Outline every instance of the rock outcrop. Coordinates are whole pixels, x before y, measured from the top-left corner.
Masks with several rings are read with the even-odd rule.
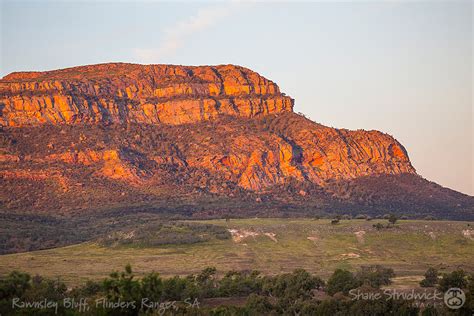
[[[235,116],[250,117],[293,110],[293,100],[280,92],[277,85],[254,72],[245,68],[231,65],[194,67],[186,66],[122,64],[118,63],[78,67],[46,72],[13,73],[0,80],[0,102],[2,109],[0,124],[4,126],[28,126],[45,124],[108,123],[149,123],[180,124],[212,119],[224,114]]]
[[[320,185],[331,179],[348,179],[375,174],[415,173],[405,150],[393,137],[377,132],[339,130],[319,125],[292,113],[293,100],[281,92],[276,84],[254,72],[245,68],[233,65],[192,67],[162,65],[102,64],[45,72],[13,73],[0,80],[0,102],[2,109],[0,121],[4,127],[19,128],[54,125],[107,124],[129,124],[178,125],[216,120],[223,116],[254,118],[254,123],[259,117],[272,116],[267,130],[258,127],[244,132],[237,126],[225,124],[216,127],[212,140],[200,137],[198,129],[190,143],[183,143],[178,138],[171,141],[177,150],[163,153],[156,152],[155,148],[148,148],[132,155],[128,149],[106,148],[99,152],[94,150],[55,152],[36,159],[85,165],[102,164],[99,174],[107,177],[136,183],[153,173],[154,166],[174,161],[188,167],[206,170],[211,173],[218,173],[246,190],[263,191],[275,185],[284,184],[289,178],[302,182],[307,181]],[[14,162],[21,153],[15,152],[3,153],[0,160]],[[224,141],[217,147],[216,141]]]
[[[97,123],[177,125],[217,119],[223,115],[250,118],[292,112],[293,100],[281,92],[276,84],[248,69],[234,65],[191,67],[162,65],[102,64],[45,72],[13,73],[0,80],[0,91],[2,110],[0,121],[3,126],[20,127],[48,125]],[[396,174],[414,172],[404,148],[390,136],[377,132],[339,130],[315,124],[300,117],[286,116],[286,123],[280,119],[278,124],[286,126],[275,133],[267,132],[251,135],[234,131],[230,134],[225,133],[218,138],[226,141],[226,147],[216,148],[205,143],[186,153],[185,146],[181,150],[186,156],[173,158],[194,167],[222,173],[233,179],[243,188],[260,191],[275,184],[283,184],[288,178],[322,184],[328,179],[351,178],[378,173]],[[103,173],[113,178],[135,179],[138,175],[126,171],[122,164],[114,163],[121,160],[117,150],[109,150],[99,154],[91,152],[55,154],[69,162],[89,164],[99,161],[107,162]],[[150,158],[159,161],[168,161],[170,156]],[[11,159],[5,154],[3,159]]]

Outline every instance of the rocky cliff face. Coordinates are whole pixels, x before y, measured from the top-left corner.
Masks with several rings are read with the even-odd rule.
[[[277,85],[252,71],[234,65],[193,67],[159,65],[105,64],[45,72],[12,73],[0,81],[2,108],[1,125],[19,127],[54,124],[112,123],[167,124],[176,125],[216,119],[223,115],[250,118],[293,111],[293,100],[281,93]],[[277,184],[283,184],[288,178],[322,184],[329,179],[351,178],[378,173],[394,174],[414,172],[404,148],[393,138],[380,132],[350,131],[328,128],[291,115],[275,124],[286,126],[275,132],[243,133],[237,129],[223,133],[215,130],[216,140],[225,140],[224,146],[217,146],[207,139],[193,139],[194,148],[184,143],[179,149],[183,157],[164,155],[146,155],[146,159],[160,163],[171,158],[185,165],[220,173],[233,180],[242,188],[260,191]],[[58,159],[69,163],[88,164],[95,162],[104,162],[103,175],[115,178],[132,179],[131,172],[125,171],[125,167],[110,167],[114,161],[118,166],[123,159],[113,148],[99,152],[89,151],[75,153],[67,152],[50,154],[45,159]]]
[[[180,124],[212,119],[224,114],[236,116],[250,117],[293,110],[293,100],[280,92],[277,85],[254,72],[245,68],[231,65],[210,67],[191,67],[162,65],[102,64],[100,65],[79,67],[47,72],[12,73],[0,81],[0,101],[3,105],[2,114],[0,123],[5,126],[27,126],[45,124],[108,123],[151,123]]]
[[[276,84],[248,69],[232,65],[193,67],[158,65],[104,64],[46,72],[13,73],[0,80],[1,135],[0,170],[3,189],[0,198],[2,208],[20,210],[57,210],[92,209],[131,205],[155,204],[172,199],[206,200],[237,199],[239,204],[251,195],[251,201],[261,201],[256,195],[270,194],[271,198],[282,205],[299,201],[298,207],[311,204],[320,208],[339,207],[341,202],[366,208],[372,204],[385,209],[401,208],[420,209],[470,207],[474,204],[471,198],[439,190],[417,176],[402,145],[391,136],[377,131],[352,131],[322,126],[292,112],[293,100],[281,92]],[[409,180],[382,181],[380,177],[397,177],[409,175]],[[398,192],[399,201],[386,192]],[[384,188],[379,188],[373,183],[380,183]]]

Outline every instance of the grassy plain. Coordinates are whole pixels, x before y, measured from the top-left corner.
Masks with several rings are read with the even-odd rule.
[[[395,285],[402,287],[416,285],[427,268],[432,265],[442,271],[447,271],[460,267],[468,271],[474,271],[474,238],[473,223],[444,221],[400,221],[392,228],[377,230],[372,225],[380,222],[386,224],[387,220],[342,220],[338,225],[331,225],[330,220],[263,218],[252,219],[210,220],[197,222],[224,226],[233,231],[233,239],[211,241],[193,244],[152,247],[123,246],[110,248],[91,242],[53,249],[5,255],[0,256],[0,275],[4,275],[14,270],[18,270],[49,277],[59,278],[70,285],[77,284],[89,279],[103,278],[115,270],[121,270],[129,262],[138,275],[154,270],[165,276],[184,275],[198,272],[207,266],[214,266],[222,273],[231,270],[257,270],[269,274],[291,271],[296,268],[303,268],[326,279],[337,268],[356,270],[360,265],[380,264],[394,268],[396,274]]]

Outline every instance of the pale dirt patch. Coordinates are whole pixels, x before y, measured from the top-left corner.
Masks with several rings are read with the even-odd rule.
[[[363,244],[365,241],[364,235],[366,234],[366,231],[358,231],[354,233],[357,239],[358,243]]]
[[[474,240],[474,230],[468,229],[464,230],[463,229],[462,233],[465,238],[472,240]]]
[[[350,259],[360,258],[360,255],[355,253],[345,253],[341,255],[341,259],[343,260]]]
[[[233,241],[237,243],[241,242],[242,240],[247,238],[250,237],[254,237],[254,238],[260,235],[259,233],[245,230],[229,229],[227,230],[231,233]]]
[[[108,235],[107,238],[112,238],[117,237],[123,240],[133,239],[131,238],[135,237],[135,231],[131,231],[129,232],[116,232]]]
[[[239,243],[243,240],[247,238],[252,237],[254,238],[259,236],[262,235],[266,236],[275,242],[278,242],[277,238],[275,233],[271,232],[262,233],[258,232],[251,231],[247,230],[229,229],[228,230],[231,234],[232,238],[234,242]],[[244,244],[242,245],[246,245],[248,244]]]
[[[276,238],[276,234],[272,232],[268,232],[270,233],[264,233],[264,235],[268,237],[275,242],[279,242],[278,241]]]

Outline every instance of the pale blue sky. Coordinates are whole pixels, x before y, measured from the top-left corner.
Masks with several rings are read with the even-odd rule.
[[[472,83],[473,1],[407,1],[272,3],[200,2],[189,3],[143,2],[39,2],[1,1],[1,53],[0,76],[19,70],[46,70],[80,65],[115,61],[145,63],[167,63],[193,65],[234,63],[248,67],[278,83],[282,91],[296,99],[295,111],[304,113],[315,121],[334,127],[377,129],[393,135],[407,148],[414,166],[421,175],[442,185],[473,195],[473,132]]]

